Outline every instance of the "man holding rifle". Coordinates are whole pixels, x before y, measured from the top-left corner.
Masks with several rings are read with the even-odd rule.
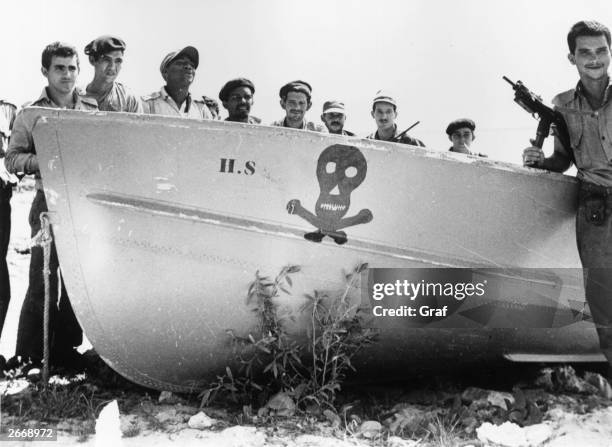
[[[406,131],[400,132],[395,121],[397,117],[397,104],[394,98],[389,94],[382,91],[378,91],[375,96],[372,102],[372,107],[371,116],[375,119],[377,126],[377,131],[365,137],[371,139],[387,141],[424,147],[426,145],[421,141],[408,135]]]
[[[609,75],[611,35],[607,27],[595,21],[580,21],[572,27],[567,37],[569,49],[568,58],[571,64],[576,66],[580,78],[576,88],[557,95],[553,100],[555,110],[561,114],[567,126],[568,137],[564,144],[559,136],[555,137],[554,153],[549,157],[545,157],[540,143],[523,150],[523,161],[525,165],[563,173],[574,162],[577,168],[577,177],[580,181],[579,206],[576,221],[578,250],[585,273],[585,294],[598,332],[601,348],[609,363],[609,378],[612,371],[612,101]]]

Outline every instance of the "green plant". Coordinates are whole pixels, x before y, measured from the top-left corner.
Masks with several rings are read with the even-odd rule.
[[[257,271],[255,279],[248,289],[247,304],[252,305],[259,323],[258,336],[250,334],[246,337],[237,336],[232,330],[228,331],[235,349],[240,368],[236,376],[228,366],[224,375],[220,376],[200,395],[201,405],[205,406],[221,395],[226,395],[236,402],[253,401],[262,394],[269,396],[280,392],[285,393],[301,406],[314,404],[320,407],[333,408],[333,403],[348,370],[354,369],[351,360],[363,348],[375,340],[376,332],[367,326],[357,304],[349,300],[351,290],[355,290],[361,273],[367,268],[367,264],[359,264],[354,270],[345,275],[346,285],[339,297],[316,291],[311,295],[306,295],[306,302],[299,311],[308,316],[307,350],[290,337],[286,322],[295,322],[295,317],[278,306],[278,300],[281,291],[288,294],[293,282],[290,276],[300,271],[299,266],[285,266],[274,279],[260,275]]]

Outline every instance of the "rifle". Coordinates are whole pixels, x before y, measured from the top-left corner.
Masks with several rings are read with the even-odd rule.
[[[412,125],[393,138],[391,141],[398,142],[399,142],[404,135],[410,130],[416,126],[421,122],[419,120]]]
[[[553,132],[559,139],[561,143],[570,155],[573,161],[573,152],[571,147],[568,129],[565,121],[561,113],[545,105],[542,101],[541,97],[532,92],[520,81],[514,83],[504,75],[504,80],[511,84],[515,92],[514,101],[533,116],[540,120],[536,132],[536,137],[534,143],[535,147],[541,148],[545,139],[550,133],[551,125],[554,124]]]

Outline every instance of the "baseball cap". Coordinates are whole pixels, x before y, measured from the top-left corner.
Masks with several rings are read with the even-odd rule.
[[[331,101],[326,101],[323,106],[323,114],[328,113],[340,113],[345,114],[345,106],[343,102],[335,100],[329,100]]]
[[[191,46],[187,46],[180,50],[171,52],[166,55],[162,61],[160,67],[160,72],[164,73],[162,72],[175,60],[183,56],[187,57],[194,64],[194,68],[198,69],[199,61],[199,55],[198,51],[195,47]]]

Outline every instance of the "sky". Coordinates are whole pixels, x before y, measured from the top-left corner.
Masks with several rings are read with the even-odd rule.
[[[612,27],[612,4],[609,0],[569,1],[529,0],[454,0],[176,0],[168,3],[155,0],[107,0],[94,2],[82,0],[3,0],[2,46],[3,68],[0,72],[0,97],[19,105],[37,98],[46,83],[40,72],[40,55],[45,45],[59,39],[73,44],[80,50],[81,64],[80,85],[85,86],[94,74],[83,52],[85,45],[99,35],[116,34],[128,44],[119,80],[140,96],[152,92],[164,85],[158,67],[166,53],[192,44],[200,51],[200,64],[191,93],[216,97],[225,81],[240,76],[250,78],[257,88],[252,113],[267,123],[283,117],[278,94],[281,85],[300,78],[313,86],[313,105],[307,117],[319,123],[323,101],[335,99],[345,102],[347,110],[346,128],[363,137],[376,129],[370,113],[372,97],[382,88],[397,97],[399,130],[421,121],[409,134],[424,141],[429,148],[445,152],[450,145],[444,130],[451,120],[469,116],[477,123],[474,149],[498,160],[520,163],[522,150],[534,136],[537,122],[513,101],[513,91],[501,76],[522,81],[548,104],[556,94],[576,86],[577,72],[567,59],[566,33],[574,22],[591,18]],[[544,149],[549,152],[553,146],[548,140]]]

